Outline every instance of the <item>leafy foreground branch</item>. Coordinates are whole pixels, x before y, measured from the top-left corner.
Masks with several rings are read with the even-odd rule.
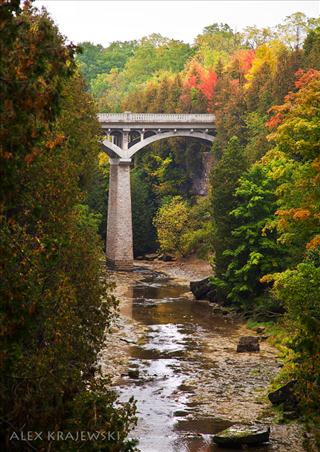
[[[1,285],[1,360],[0,365],[1,387],[1,450],[74,450],[79,447],[83,450],[100,450],[113,451],[134,450],[134,446],[127,436],[135,421],[135,406],[132,400],[123,404],[118,403],[117,396],[109,389],[107,380],[100,377],[97,365],[97,354],[103,345],[105,335],[116,313],[117,305],[101,267],[101,245],[97,230],[97,216],[85,204],[94,188],[93,176],[98,170],[98,126],[92,102],[85,92],[83,83],[76,71],[73,46],[68,46],[46,13],[39,12],[26,3],[21,11],[18,0],[1,5],[0,18],[2,40],[0,74],[1,82],[1,151],[0,221]],[[98,433],[95,439],[75,444],[75,432]],[[42,432],[41,438],[21,441],[21,432]],[[64,432],[64,441],[50,441],[49,433],[59,432]]]

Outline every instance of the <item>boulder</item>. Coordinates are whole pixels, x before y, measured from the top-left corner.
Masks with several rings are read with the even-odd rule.
[[[217,444],[223,446],[229,447],[247,445],[257,445],[265,443],[269,441],[270,431],[270,427],[268,426],[258,424],[252,425],[236,424],[232,426],[213,436],[213,441]]]
[[[260,350],[259,338],[254,336],[242,336],[244,337],[240,337],[239,342],[237,346],[237,352],[241,353],[242,352],[259,352]]]
[[[159,256],[159,260],[166,262],[170,262],[175,260],[175,257],[168,254],[162,254]]]
[[[128,372],[128,376],[132,379],[138,379],[139,377],[139,369],[129,369]]]
[[[198,281],[191,281],[190,284],[190,289],[191,291],[194,295],[197,300],[203,299],[211,301],[215,301],[216,295],[215,287],[212,284],[209,279],[209,277],[206,278]]]
[[[275,391],[268,394],[268,398],[273,405],[278,405],[283,404],[284,411],[291,411],[297,408],[298,403],[298,399],[295,395],[295,391],[297,383],[296,380],[292,380],[285,385],[281,387]]]
[[[158,255],[159,254],[153,253],[149,253],[151,254],[146,254],[144,257],[145,260],[151,261],[157,259]]]

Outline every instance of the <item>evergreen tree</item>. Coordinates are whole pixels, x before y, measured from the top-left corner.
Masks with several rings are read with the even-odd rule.
[[[215,275],[219,278],[224,275],[230,262],[230,258],[223,253],[228,249],[234,249],[235,241],[231,231],[238,225],[238,220],[230,214],[237,206],[237,202],[234,193],[240,177],[246,169],[247,165],[244,154],[244,150],[237,137],[232,137],[220,160],[214,168],[211,175],[212,203],[212,213],[214,224],[214,232],[213,239]]]
[[[313,68],[314,69],[320,70],[320,26],[314,30],[310,31],[305,40],[303,48],[304,48],[304,64],[307,69]]]
[[[238,223],[231,233],[233,240],[233,247],[225,250],[224,255],[229,258],[230,262],[226,271],[221,278],[222,286],[227,294],[227,298],[237,306],[256,315],[260,312],[264,317],[278,310],[278,306],[272,305],[273,301],[268,294],[266,285],[260,282],[261,277],[271,272],[280,271],[286,268],[290,260],[288,260],[289,250],[277,242],[276,229],[266,227],[273,223],[276,217],[277,200],[276,191],[280,184],[285,182],[281,172],[279,177],[278,171],[287,160],[282,154],[269,154],[261,161],[252,165],[240,179],[235,194],[237,206],[230,214]]]

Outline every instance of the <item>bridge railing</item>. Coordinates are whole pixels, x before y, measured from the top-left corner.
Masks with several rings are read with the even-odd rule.
[[[98,114],[98,118],[99,122],[124,123],[132,122],[151,123],[168,123],[172,122],[177,123],[181,122],[184,123],[194,123],[192,122],[208,123],[209,124],[214,122],[215,118],[214,114],[177,114],[155,113],[136,113],[126,112],[124,113],[102,113]]]

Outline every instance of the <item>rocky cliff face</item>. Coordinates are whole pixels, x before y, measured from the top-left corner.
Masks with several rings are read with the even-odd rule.
[[[195,177],[193,180],[192,189],[192,194],[199,196],[207,196],[209,191],[209,179],[211,170],[214,163],[214,155],[210,152],[204,152],[201,154],[202,162],[202,171],[199,177]]]

